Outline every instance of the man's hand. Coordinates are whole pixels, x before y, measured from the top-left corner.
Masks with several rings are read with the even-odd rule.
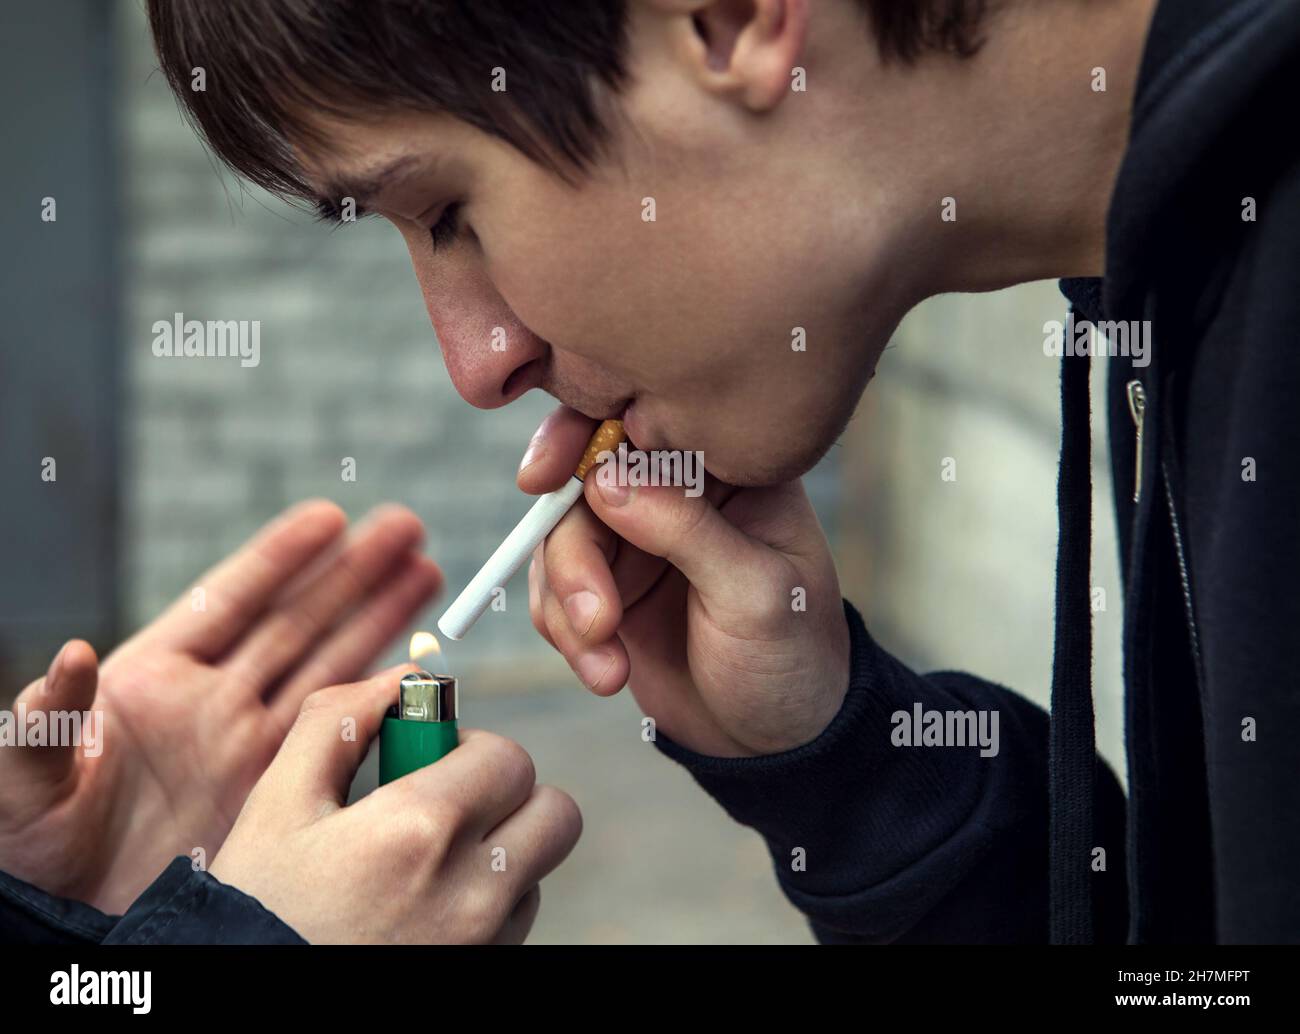
[[[666,735],[690,749],[717,757],[777,753],[810,742],[827,726],[841,705],[849,678],[849,637],[832,556],[816,518],[799,482],[763,489],[737,489],[709,479],[703,495],[692,499],[674,487],[602,488],[595,470],[586,479],[585,498],[568,513],[535,554],[530,570],[530,611],[535,628],[564,656],[584,684],[597,695],[610,695],[628,683],[642,709]],[[555,489],[571,474],[595,425],[589,419],[563,407],[546,420],[533,439],[517,480],[531,494]]]
[[[568,855],[581,832],[581,816],[571,798],[555,788],[536,785],[532,760],[516,743],[478,730],[461,730],[459,746],[439,761],[382,787],[350,806],[344,806],[350,783],[381,723],[400,676],[408,664],[357,684],[328,688],[309,697],[282,748],[254,790],[209,871],[214,877],[251,895],[312,943],[520,943],[532,925],[539,903],[538,882]]]
[[[84,900],[109,913],[122,912],[175,856],[202,850],[209,861],[220,848],[250,789],[268,766],[309,693],[359,676],[430,599],[442,581],[436,565],[418,552],[424,532],[416,516],[395,506],[379,510],[347,537],[347,517],[330,502],[310,502],[290,510],[200,579],[169,610],[110,655],[101,668],[90,645],[75,640],[64,647],[46,675],[20,694],[28,711],[102,711],[102,751],[96,757],[75,746],[0,748],[0,867],[53,893]]]

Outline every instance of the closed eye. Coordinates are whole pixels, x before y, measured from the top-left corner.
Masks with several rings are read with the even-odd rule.
[[[348,222],[356,221],[373,214],[348,196],[341,204],[330,198],[314,198],[315,217],[320,221],[338,225]]]

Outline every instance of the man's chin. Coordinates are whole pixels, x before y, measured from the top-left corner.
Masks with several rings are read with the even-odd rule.
[[[724,454],[720,456],[703,450],[703,462],[708,473],[722,482],[738,487],[760,488],[783,484],[796,480],[811,470],[824,455],[827,450],[823,448],[812,448],[801,454],[796,453],[770,454],[765,457],[761,454],[737,455]]]
[[[661,426],[639,425],[635,418],[625,423],[631,446],[642,451],[699,452],[701,461],[709,475],[727,484],[739,487],[768,487],[793,481],[803,476],[821,460],[838,435],[830,435],[823,444],[820,436],[797,440],[784,436],[773,442],[764,442],[762,433],[741,442],[708,443],[708,434],[681,436],[666,432]]]

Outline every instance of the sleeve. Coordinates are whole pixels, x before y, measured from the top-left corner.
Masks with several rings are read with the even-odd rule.
[[[117,921],[118,917],[108,915],[83,902],[55,896],[8,873],[0,872],[0,944],[53,945],[98,944]]]
[[[217,880],[206,872],[193,870],[189,857],[177,856],[159,877],[130,907],[102,941],[106,944],[306,944],[305,940],[252,897]]]
[[[735,820],[758,831],[766,840],[783,893],[809,918],[817,938],[825,943],[977,943],[1046,942],[1048,934],[1048,877],[1047,714],[1027,700],[999,686],[959,673],[915,674],[873,642],[855,608],[845,603],[851,638],[851,682],[840,712],[817,739],[792,751],[754,758],[714,758],[693,753],[661,735],[656,742],[663,752],[683,765]],[[1123,852],[1124,797],[1112,773],[1099,761],[1095,812],[1099,839],[1113,846],[1094,889],[1099,939],[1122,940],[1126,924]],[[895,731],[910,721],[919,712],[977,711],[987,714],[990,748],[895,745]]]

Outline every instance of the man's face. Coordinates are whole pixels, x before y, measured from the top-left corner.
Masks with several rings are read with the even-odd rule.
[[[658,27],[632,32],[630,86],[609,101],[610,146],[576,187],[499,140],[449,116],[419,113],[324,124],[329,144],[304,157],[310,177],[319,184],[357,182],[396,160],[409,158],[365,204],[394,223],[405,239],[451,378],[466,401],[483,408],[503,406],[536,386],[592,418],[623,417],[637,447],[700,450],[711,474],[736,485],[770,484],[800,475],[821,457],[850,416],[888,333],[905,308],[882,281],[864,283],[861,228],[872,201],[838,163],[823,159],[842,131],[829,112],[796,92],[761,114],[702,88],[678,49]],[[460,234],[435,248],[429,230],[449,204],[459,204]]]

